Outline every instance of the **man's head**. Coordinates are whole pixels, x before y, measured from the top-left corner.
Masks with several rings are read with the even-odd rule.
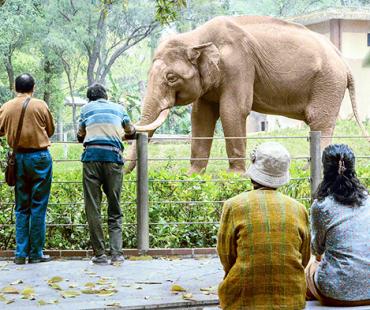
[[[15,81],[15,89],[17,93],[31,93],[34,91],[35,81],[33,77],[29,74],[27,73],[25,73],[18,76]]]
[[[267,142],[258,146],[251,154],[251,164],[247,172],[248,176],[252,179],[253,184],[260,185],[271,188],[277,188],[282,186],[289,182],[290,178],[289,172],[290,160],[290,155],[284,146],[276,142]]]
[[[104,86],[100,84],[96,83],[95,83],[87,88],[87,97],[89,100],[90,101],[95,101],[99,99],[108,99],[107,92]]]

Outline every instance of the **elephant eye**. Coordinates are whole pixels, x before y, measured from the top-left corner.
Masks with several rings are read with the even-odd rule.
[[[169,83],[173,83],[177,81],[178,80],[178,76],[172,73],[170,73],[166,75],[166,78]]]

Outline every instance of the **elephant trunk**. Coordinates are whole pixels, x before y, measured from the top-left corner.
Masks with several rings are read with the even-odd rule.
[[[134,125],[138,132],[147,132],[149,139],[154,134],[155,130],[163,124],[169,115],[170,107],[167,100],[163,100],[155,105],[159,111],[153,113],[154,108],[154,104],[151,102],[144,101],[143,109],[141,119],[139,123]],[[124,170],[125,174],[130,173],[136,167],[137,149],[136,140],[132,144],[130,151],[126,159],[128,163]]]

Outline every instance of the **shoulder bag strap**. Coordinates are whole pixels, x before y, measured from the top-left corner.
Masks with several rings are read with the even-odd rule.
[[[24,102],[22,107],[22,111],[20,117],[17,130],[16,136],[13,149],[16,150],[18,146],[19,141],[22,129],[25,112],[28,105],[31,99],[31,97],[28,97]]]

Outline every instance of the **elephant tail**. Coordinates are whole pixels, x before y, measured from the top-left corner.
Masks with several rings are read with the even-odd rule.
[[[353,112],[356,120],[363,134],[370,143],[370,137],[365,127],[362,123],[358,113],[356,101],[355,88],[355,83],[352,74],[350,70],[348,70],[347,75],[347,86],[349,93],[350,98]]]

